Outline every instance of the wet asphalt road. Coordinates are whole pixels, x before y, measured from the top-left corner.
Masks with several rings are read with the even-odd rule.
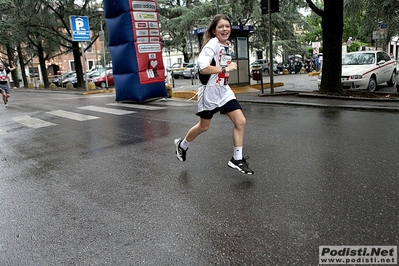
[[[197,138],[189,148],[187,162],[181,163],[174,156],[173,139],[184,135],[197,120],[195,114],[197,103],[169,100],[149,104],[159,108],[143,109],[138,106],[107,105],[113,101],[113,95],[94,95],[88,96],[53,93],[13,92],[8,110],[1,106],[0,135],[0,265],[317,265],[319,245],[398,245],[399,164],[397,159],[399,122],[395,113],[371,112],[242,103],[248,121],[244,149],[255,175],[247,176],[227,167],[232,151],[231,135],[232,125],[225,116],[216,115],[209,131]],[[60,110],[92,116],[93,120],[77,121],[53,115]],[[18,122],[26,116],[54,124],[39,128],[32,128]],[[88,110],[87,105],[135,112],[118,115]]]

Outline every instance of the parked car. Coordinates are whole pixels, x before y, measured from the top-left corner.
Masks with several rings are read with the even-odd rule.
[[[268,60],[264,59],[259,59],[255,61],[250,64],[250,66],[251,72],[254,68],[258,68],[260,67],[262,68],[262,72],[267,73],[268,73],[269,64]]]
[[[270,70],[270,61],[266,59],[258,59],[250,64],[251,74],[252,74],[253,67],[254,68],[256,68],[260,66],[262,67],[262,72],[265,73],[270,73],[269,68]],[[277,61],[273,61],[273,69],[276,74],[277,72],[277,67],[278,63]]]
[[[188,63],[174,63],[171,67],[166,70],[173,72],[173,75],[175,79],[178,79],[179,77],[183,77],[183,73],[184,69],[188,66]]]
[[[67,72],[62,74],[57,77],[50,80],[50,82],[55,84],[56,86],[61,87],[63,83],[64,80],[74,75],[75,73],[75,71],[70,71],[72,72]]]
[[[372,92],[377,89],[377,85],[386,82],[388,86],[394,86],[396,82],[397,64],[385,51],[360,51],[358,52],[353,52],[342,55],[342,72],[341,81],[344,89],[367,89]],[[320,88],[321,78],[321,73],[318,78],[318,85]]]
[[[103,74],[104,70],[96,70],[98,69],[87,72],[86,76],[87,76],[89,80],[95,77],[100,76]]]
[[[191,63],[186,66],[186,67],[183,71],[183,77],[186,78],[191,78],[193,74],[194,79],[195,78],[198,78],[198,68],[196,64],[192,63]]]
[[[91,80],[97,87],[106,88],[106,77],[104,73],[100,76],[96,76],[91,79]],[[108,71],[107,76],[108,85],[111,86],[115,85],[114,84],[114,78],[113,73],[112,71]]]
[[[67,83],[71,83],[74,87],[77,87],[77,77],[75,72],[74,74],[70,76],[62,81],[62,86],[65,87]],[[91,72],[87,72],[87,74],[86,74],[89,81],[90,81],[94,78],[103,75],[103,72],[95,71],[89,71]],[[85,83],[85,76],[83,76],[83,80]]]
[[[76,72],[73,72],[71,75],[66,78],[62,80],[62,87],[66,87],[67,82],[68,83],[72,83],[75,88],[77,85],[77,81]]]
[[[397,79],[396,82],[396,87],[398,94],[399,92],[399,79],[398,68],[398,64],[396,70],[397,70],[396,73],[397,73],[396,78]]]

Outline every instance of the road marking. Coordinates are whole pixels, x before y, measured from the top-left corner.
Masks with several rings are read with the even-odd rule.
[[[64,97],[54,97],[51,99],[60,100],[71,100],[82,99],[86,98],[87,99],[88,97],[93,98],[102,98],[111,97],[115,98],[115,95],[103,94],[98,95],[88,94],[89,95],[81,96]]]
[[[197,102],[191,102],[175,101],[158,101],[160,102],[155,102],[155,104],[171,106],[182,107],[188,106],[197,105]]]
[[[166,107],[156,106],[146,105],[136,104],[118,103],[110,103],[106,105],[117,106],[118,106],[130,108],[136,109],[151,110],[162,110],[166,109]]]
[[[50,126],[57,125],[57,124],[46,121],[28,116],[20,116],[16,117],[13,117],[12,120],[20,123],[26,126],[33,128],[40,128]]]
[[[49,114],[65,118],[78,121],[84,121],[96,119],[99,119],[99,117],[87,115],[82,114],[78,113],[71,112],[60,110],[55,110],[57,111],[46,112]]]
[[[103,107],[93,106],[85,106],[83,107],[77,107],[80,109],[86,110],[99,112],[111,114],[118,115],[124,115],[134,113],[138,113],[134,111],[129,111],[117,109]]]
[[[3,131],[5,130],[0,129],[0,134],[5,134],[6,132],[7,131]]]

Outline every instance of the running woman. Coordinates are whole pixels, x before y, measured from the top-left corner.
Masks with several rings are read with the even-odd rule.
[[[212,20],[204,34],[202,48],[198,58],[198,67],[200,75],[200,80],[202,84],[198,90],[198,110],[199,122],[191,128],[183,139],[179,138],[174,140],[176,148],[176,156],[179,161],[186,161],[186,153],[191,142],[199,135],[209,129],[212,117],[216,113],[226,114],[234,124],[233,133],[233,156],[227,164],[230,167],[236,169],[242,173],[252,175],[254,172],[250,169],[246,160],[243,156],[244,129],[246,124],[246,119],[238,102],[234,93],[228,84],[229,73],[237,69],[237,64],[231,61],[233,49],[229,37],[231,33],[231,23],[228,16],[221,14],[217,14]]]

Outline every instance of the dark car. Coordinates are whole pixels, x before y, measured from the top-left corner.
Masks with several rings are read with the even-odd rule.
[[[75,88],[77,85],[77,81],[76,72],[72,72],[74,73],[72,74],[68,77],[64,79],[63,78],[61,82],[62,86],[62,87],[66,87],[66,84],[71,83],[72,83]]]
[[[75,73],[76,75],[75,71],[70,71],[72,72],[68,72],[64,73],[57,77],[50,80],[50,82],[55,84],[56,86],[61,87],[64,82],[64,80],[74,75]]]

